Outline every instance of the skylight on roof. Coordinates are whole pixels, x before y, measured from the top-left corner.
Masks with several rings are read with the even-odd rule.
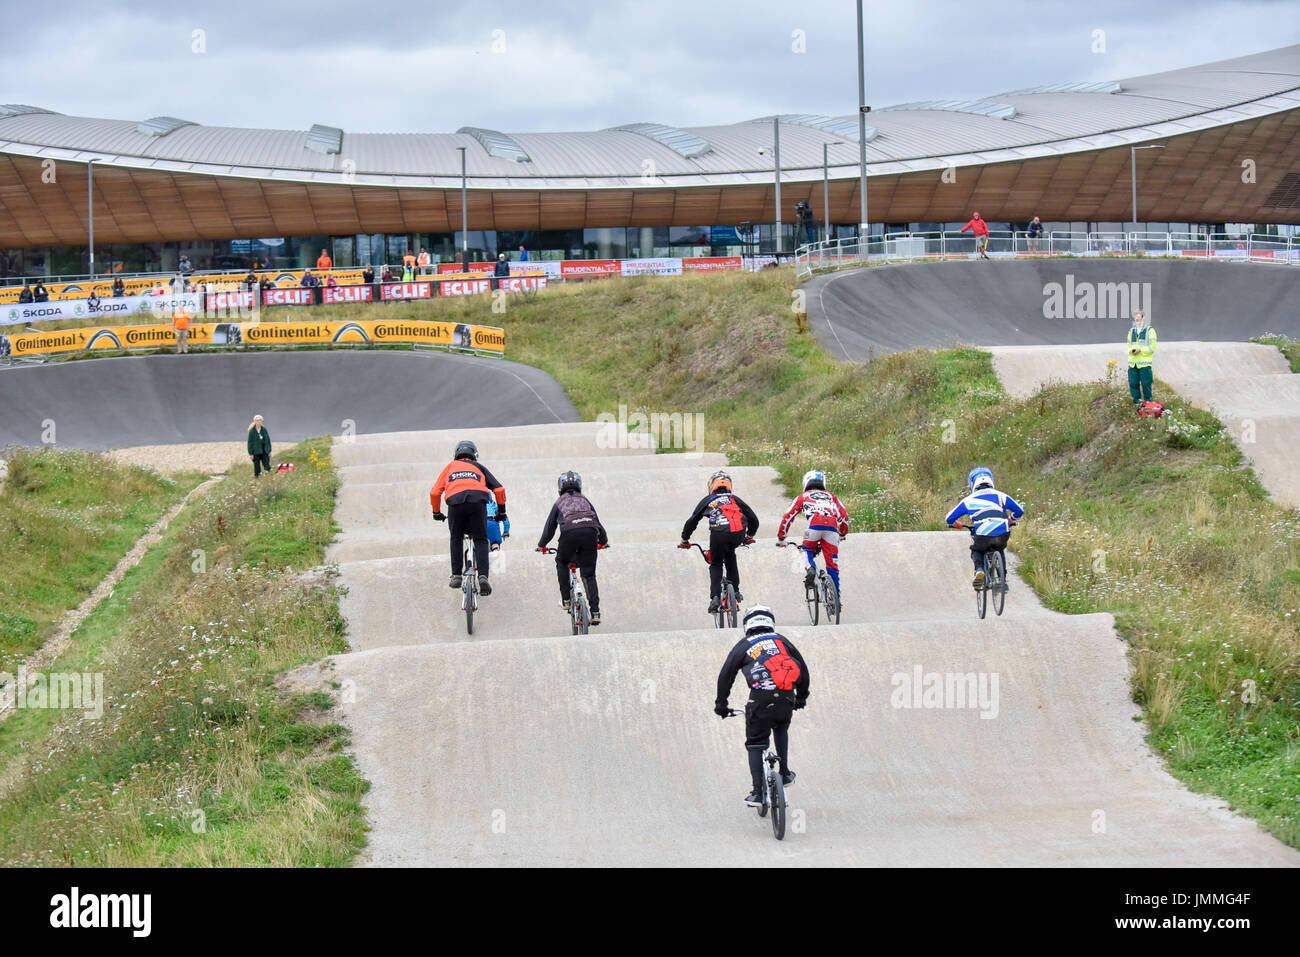
[[[522,146],[511,137],[499,131],[474,127],[461,127],[456,133],[472,136],[488,154],[495,157],[508,159],[518,162],[532,162]]]
[[[1123,91],[1122,83],[1116,81],[1080,81],[1045,85],[1017,90],[1002,94],[1003,96],[1024,95],[1047,93],[1091,93],[1108,94],[1119,93]]]
[[[946,111],[988,116],[1001,119],[1010,119],[1017,115],[1016,109],[1013,105],[982,100],[931,100],[913,102],[877,108],[877,112],[891,111],[920,110]]]
[[[701,137],[679,128],[655,123],[642,122],[620,125],[609,129],[613,131],[624,131],[638,134],[654,140],[672,149],[686,158],[694,158],[712,151],[712,145]]]
[[[859,124],[856,118],[839,117],[811,114],[782,114],[778,117],[782,124],[803,126],[818,129],[839,137],[858,142]],[[869,124],[866,128],[865,140],[870,141],[878,137],[878,131]],[[770,123],[774,117],[770,115],[747,121],[751,123]]]
[[[20,104],[0,104],[0,118],[31,114],[44,114],[59,115],[50,110],[33,106]]]
[[[307,133],[305,148],[324,154],[336,154],[340,152],[343,134],[342,129],[316,124]]]
[[[190,125],[196,125],[195,122],[167,116],[158,116],[138,123],[136,129],[140,134],[154,136],[164,136],[177,129]]]

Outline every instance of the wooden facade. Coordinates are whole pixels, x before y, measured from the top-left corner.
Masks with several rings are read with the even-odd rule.
[[[136,243],[285,236],[453,232],[461,227],[460,190],[312,184],[133,169],[97,164],[94,175],[96,243]],[[1130,218],[1130,148],[1123,146],[1065,155],[958,168],[946,183],[941,170],[870,178],[870,221],[892,223],[962,221],[975,209],[987,220],[1021,222],[1038,215],[1045,221],[1127,222]],[[1164,139],[1165,149],[1138,152],[1139,221],[1300,223],[1300,204],[1295,190],[1279,189],[1286,177],[1300,176],[1300,109]],[[610,189],[516,190],[469,190],[468,219],[471,230],[529,230],[614,227],[728,225],[776,220],[772,185],[740,185],[699,188],[660,186]],[[84,244],[86,235],[86,165],[63,160],[54,166],[54,183],[39,159],[0,153],[0,249]],[[831,222],[850,225],[859,218],[858,183],[855,172],[830,183]],[[790,222],[795,201],[807,200],[821,219],[822,183],[818,180],[782,184],[783,220]],[[1246,162],[1253,162],[1254,183],[1248,180]]]

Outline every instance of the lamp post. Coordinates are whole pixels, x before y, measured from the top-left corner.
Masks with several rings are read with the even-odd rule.
[[[467,218],[467,197],[466,146],[457,147],[461,154],[462,180],[462,272],[469,273]]]
[[[1144,146],[1133,146],[1130,148],[1131,152],[1131,178],[1132,200],[1132,221],[1135,233],[1137,226],[1137,196],[1136,163],[1135,157],[1138,150],[1155,149],[1163,149],[1164,145],[1148,145]]]
[[[781,181],[781,168],[779,152],[779,116],[773,116],[774,141],[772,149],[774,157],[775,185],[775,251],[779,256],[782,250]],[[767,152],[767,147],[759,147],[758,152],[760,156]]]
[[[89,278],[93,281],[95,273],[94,264],[94,233],[93,210],[93,164],[99,161],[98,158],[92,158],[87,161],[88,185],[88,266]]]
[[[863,12],[862,0],[857,0],[857,43],[858,65],[859,103],[860,221],[860,232],[863,242],[869,242],[867,177],[866,168],[866,114],[869,109],[866,103],[866,83],[864,59]]]
[[[829,242],[830,238],[829,229],[829,190],[828,167],[828,145],[844,145],[840,142],[824,142],[823,147],[823,197],[824,241]]]

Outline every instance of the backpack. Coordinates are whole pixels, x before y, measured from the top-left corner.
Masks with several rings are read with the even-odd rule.
[[[1141,417],[1161,417],[1164,411],[1164,407],[1162,403],[1155,401],[1142,401],[1138,407],[1138,415]]]
[[[566,493],[557,498],[556,507],[560,514],[560,531],[597,527],[598,521],[594,508],[588,499],[580,493]]]

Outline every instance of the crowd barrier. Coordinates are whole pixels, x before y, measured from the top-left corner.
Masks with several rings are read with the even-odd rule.
[[[502,328],[468,324],[402,319],[380,320],[293,322],[195,322],[189,328],[188,345],[228,347],[312,345],[316,344],[367,345],[395,344],[439,347],[466,352],[504,356],[506,335]],[[0,335],[0,354],[6,345],[14,358],[64,355],[77,352],[120,351],[176,347],[176,333],[170,324],[99,326],[73,329]]]
[[[685,273],[757,269],[777,261],[775,256],[703,257],[631,259],[514,261],[508,262],[511,278],[538,278],[554,281],[624,275],[681,275]],[[105,302],[112,298],[112,278],[46,284],[50,302],[37,304],[44,306],[67,300],[87,300],[93,293]],[[467,273],[459,262],[439,263],[434,273],[414,277],[416,282],[435,282],[476,279],[493,272],[497,261],[471,262]],[[172,292],[175,274],[123,278],[125,298]],[[191,274],[187,278],[191,286],[201,286],[223,292],[241,290],[249,273],[245,272]],[[258,271],[259,279],[265,279],[276,289],[300,289],[306,269]],[[321,279],[331,275],[339,285],[331,288],[356,287],[364,284],[363,270],[357,268],[310,270]],[[0,305],[17,304],[22,285],[0,286]],[[486,287],[474,286],[475,292],[486,291]],[[459,295],[471,293],[457,291],[443,294]]]

